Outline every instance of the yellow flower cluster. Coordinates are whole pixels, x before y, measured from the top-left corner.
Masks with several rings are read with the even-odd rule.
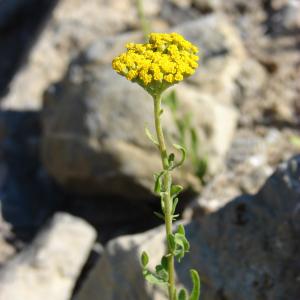
[[[113,60],[112,65],[114,70],[125,77],[129,80],[139,83],[142,87],[151,87],[160,89],[162,86],[166,87],[176,83],[193,74],[198,66],[197,62],[199,58],[196,54],[198,51],[197,47],[188,41],[184,39],[184,37],[177,33],[151,33],[149,36],[149,42],[145,44],[138,44],[130,43],[126,45],[127,48],[127,52],[120,55]]]

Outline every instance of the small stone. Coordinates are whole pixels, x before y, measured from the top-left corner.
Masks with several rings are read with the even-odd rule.
[[[53,218],[48,226],[39,232],[32,244],[31,244],[17,255],[0,270],[0,300],[22,300],[26,294],[27,299],[34,300],[54,300],[70,300],[73,288],[85,262],[89,255],[96,237],[96,231],[88,224],[79,218],[63,213],[57,213]]]

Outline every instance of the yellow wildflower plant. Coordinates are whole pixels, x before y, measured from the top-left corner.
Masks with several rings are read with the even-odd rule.
[[[163,91],[170,86],[179,82],[193,74],[198,66],[199,57],[197,56],[198,48],[178,33],[151,33],[149,36],[149,42],[144,44],[129,43],[126,45],[127,51],[116,57],[112,62],[112,66],[115,71],[129,80],[138,83],[152,95]]]
[[[161,108],[162,94],[164,90],[188,77],[193,74],[198,66],[197,47],[177,33],[151,33],[149,36],[149,42],[144,44],[138,44],[130,43],[126,45],[128,51],[116,57],[112,62],[112,66],[115,71],[129,80],[137,83],[147,91],[152,96],[154,105],[154,120],[156,132],[156,138],[151,134],[150,130],[146,128],[146,134],[159,150],[162,163],[162,170],[155,174],[154,192],[161,198],[161,213],[155,212],[156,216],[164,220],[167,243],[167,250],[165,255],[161,258],[161,263],[157,265],[154,272],[148,268],[149,257],[147,253],[143,252],[141,258],[141,262],[145,279],[151,283],[163,285],[168,289],[169,300],[198,300],[200,295],[200,279],[197,271],[192,269],[190,270],[193,286],[190,296],[184,288],[177,292],[175,284],[175,259],[179,262],[189,250],[190,246],[185,234],[184,225],[178,225],[177,229],[174,233],[173,222],[180,215],[176,214],[176,207],[179,200],[178,197],[183,188],[179,185],[172,183],[172,171],[182,165],[185,159],[185,148],[177,144],[173,145],[175,149],[181,151],[181,158],[177,160],[174,153],[168,153],[160,118],[164,112]]]

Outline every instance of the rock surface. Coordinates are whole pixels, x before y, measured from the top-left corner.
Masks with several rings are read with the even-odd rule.
[[[254,300],[258,299],[271,300],[298,300],[300,292],[299,279],[300,273],[298,252],[300,245],[299,235],[300,225],[300,155],[281,165],[256,195],[252,196],[245,195],[238,197],[217,212],[201,219],[197,219],[185,226],[188,238],[191,243],[191,251],[177,268],[177,277],[179,282],[190,287],[187,277],[187,270],[191,267],[199,269],[202,280],[202,300],[219,300],[223,299],[232,300],[241,299]],[[144,284],[141,273],[139,262],[139,256],[143,250],[149,251],[152,266],[157,264],[164,249],[163,242],[164,229],[160,227],[142,234],[118,238],[109,243],[99,261],[76,299],[81,300],[96,299],[107,300],[122,299],[125,294],[128,299],[166,299],[163,291]]]
[[[108,194],[115,194],[138,199],[149,196],[149,190],[152,190],[153,180],[152,174],[160,170],[160,158],[153,147],[144,134],[144,126],[146,122],[153,131],[152,120],[152,102],[150,97],[138,86],[128,82],[119,76],[109,67],[100,68],[86,64],[85,68],[80,68],[81,75],[75,73],[76,67],[70,70],[71,74],[63,84],[55,87],[54,95],[47,95],[44,111],[43,156],[44,165],[57,181],[69,189],[91,193],[102,192]],[[196,178],[191,174],[185,176],[178,172],[176,176],[183,180],[183,184],[196,183]],[[174,135],[174,122],[165,114],[166,127],[170,135]],[[86,77],[92,78],[88,82],[84,82]],[[73,82],[78,79],[82,82]],[[77,75],[77,79],[73,77]]]
[[[32,44],[39,32],[39,28],[44,24],[44,21],[55,4],[58,0],[13,0],[9,1],[0,1],[0,41],[1,45],[0,54],[1,58],[0,65],[0,98],[8,92],[8,86],[13,76],[25,59],[32,45]],[[28,86],[24,85],[24,89]]]
[[[59,2],[52,15],[41,37],[35,45],[22,71],[18,73],[11,84],[11,92],[2,101],[2,107],[13,109],[39,109],[41,105],[42,94],[49,84],[61,78],[65,72],[71,59],[90,43],[104,36],[122,31],[124,27],[132,26],[136,22],[136,17],[135,10],[130,7],[129,2],[124,5],[118,5],[117,1],[110,1],[110,5],[107,5],[107,1],[92,0],[87,2],[79,0],[66,0]]]
[[[195,215],[201,215],[211,213],[216,211],[242,193],[253,194],[257,193],[260,188],[265,181],[274,171],[279,163],[299,153],[299,146],[293,145],[291,141],[296,135],[288,129],[279,130],[274,128],[259,127],[253,130],[242,128],[238,129],[235,135],[231,146],[226,156],[225,168],[209,181],[195,201],[193,201],[186,207],[183,218],[188,219]]]
[[[25,299],[36,300],[45,299],[67,300],[71,298],[73,288],[84,264],[93,246],[96,235],[95,230],[83,220],[64,213],[56,213],[48,227],[38,234],[33,243],[21,252],[1,269],[0,274],[0,300],[20,300]]]
[[[189,40],[200,47],[200,66],[194,75],[187,80],[198,87],[201,92],[211,95],[214,99],[224,103],[228,103],[232,102],[236,87],[235,81],[238,77],[241,71],[242,66],[246,58],[246,52],[238,33],[226,16],[216,13],[198,19],[192,22],[187,22],[175,28],[174,30],[184,35]]]
[[[15,254],[15,250],[16,250],[13,245],[8,241],[11,237],[11,229],[8,223],[4,221],[0,212],[0,268]],[[1,211],[1,201],[0,203],[0,209]]]

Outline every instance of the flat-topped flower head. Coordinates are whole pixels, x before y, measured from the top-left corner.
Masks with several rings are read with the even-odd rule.
[[[159,94],[167,88],[176,83],[193,74],[198,66],[198,56],[196,55],[198,51],[197,47],[190,42],[184,39],[184,37],[177,33],[151,33],[149,36],[149,42],[144,44],[138,44],[130,43],[126,45],[128,51],[116,57],[112,62],[112,66],[115,71],[129,80],[140,85],[152,95]]]

